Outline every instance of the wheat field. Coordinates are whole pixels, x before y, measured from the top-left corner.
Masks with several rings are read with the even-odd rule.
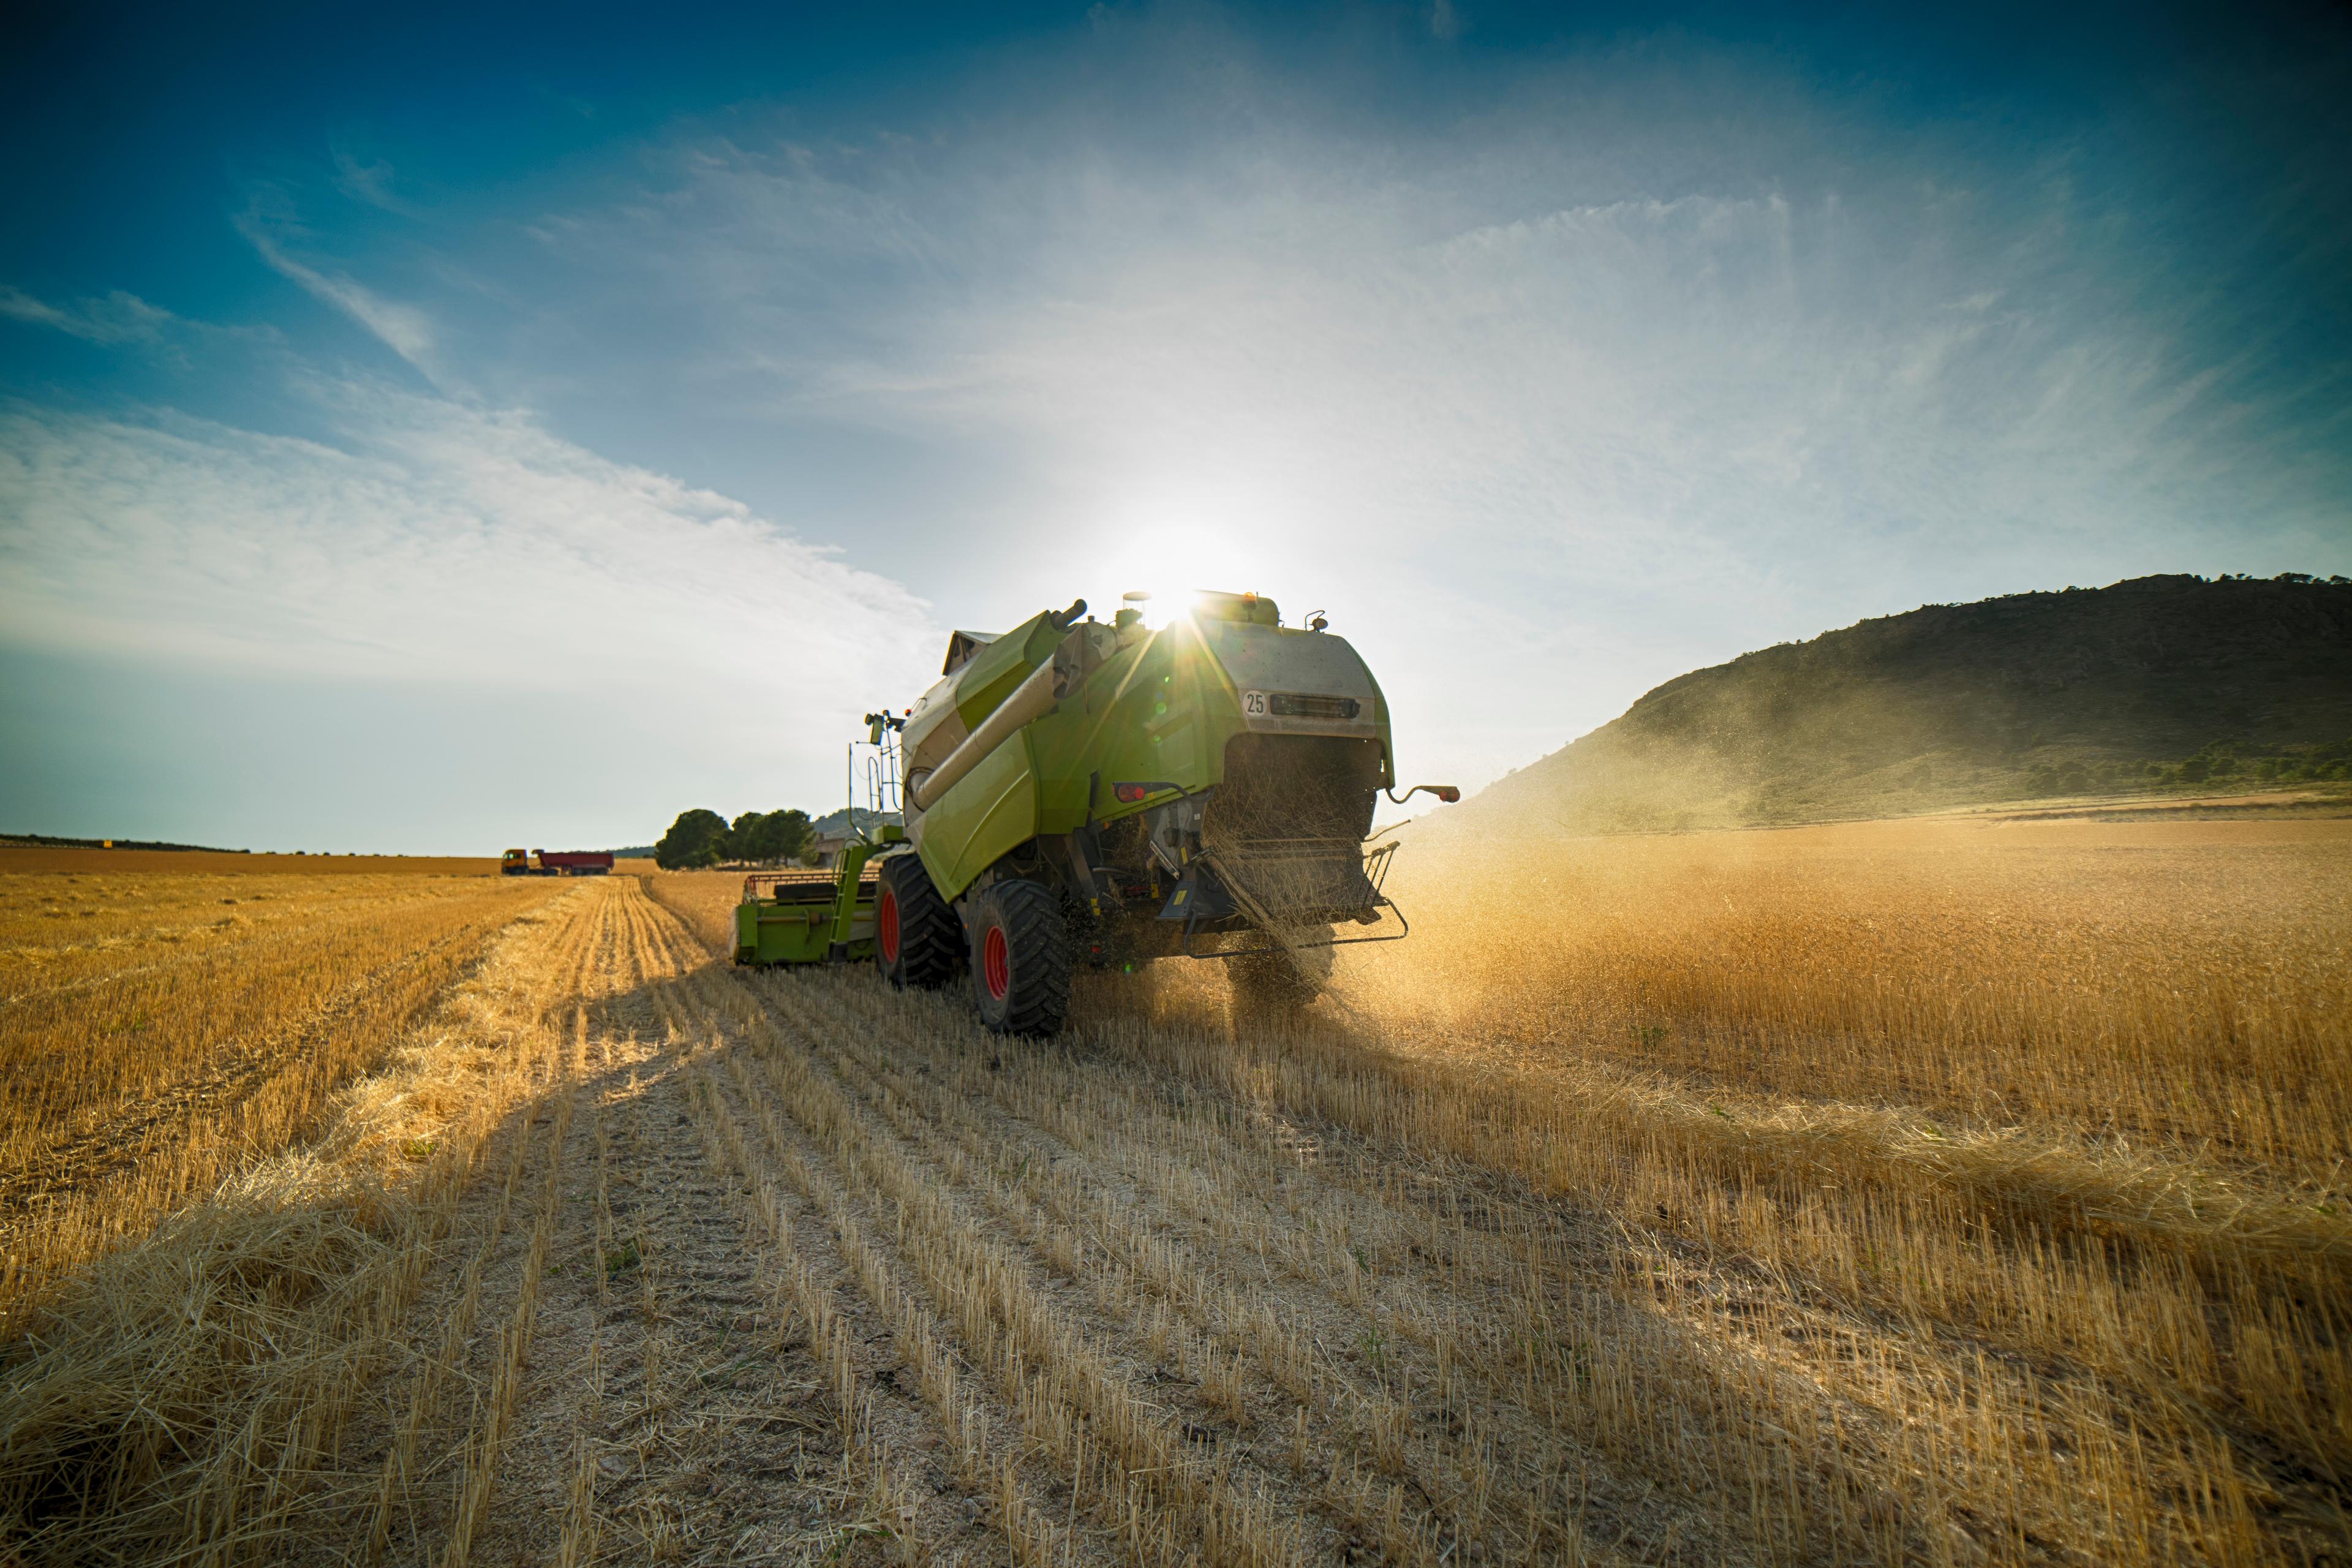
[[[285,898],[272,941],[211,925],[236,889],[7,880],[9,1126],[11,1311],[0,1346],[0,1561],[229,1563],[2326,1563],[2351,1554],[2352,1366],[2344,1342],[2352,1247],[2344,1188],[2352,822],[2100,824],[1956,822],[1488,846],[1410,841],[1392,887],[1415,936],[1345,952],[1334,995],[1293,1017],[1234,1016],[1212,965],[1088,979],[1066,1034],[1045,1044],[987,1037],[957,994],[893,994],[867,969],[748,972],[723,961],[739,879],[709,872],[560,883],[417,878]],[[239,1149],[196,1136],[276,1079],[224,1068],[284,1050],[332,1057]],[[344,962],[416,976],[411,1010],[331,1013]],[[35,1205],[71,1201],[90,1240],[38,1251]],[[312,988],[271,1012],[232,980],[241,966]]]
[[[249,1160],[317,1135],[333,1090],[378,1059],[544,886],[483,877],[484,863],[52,849],[0,849],[0,1325],[11,1321],[26,1291],[132,1237]]]

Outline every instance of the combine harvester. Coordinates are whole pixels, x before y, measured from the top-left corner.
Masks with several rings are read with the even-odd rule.
[[[1409,929],[1381,889],[1394,842],[1366,849],[1378,795],[1460,798],[1454,787],[1425,784],[1396,795],[1388,710],[1358,653],[1318,615],[1304,628],[1284,627],[1272,599],[1212,592],[1160,629],[1148,629],[1139,594],[1108,625],[1086,618],[1084,600],[999,635],[953,633],[940,680],[906,713],[868,715],[877,806],[903,803],[905,826],[884,826],[829,870],[752,875],[738,910],[736,963],[754,964],[873,959],[893,986],[938,988],[967,971],[982,1021],[996,1031],[1045,1036],[1063,1025],[1075,966],[1127,969],[1174,956],[1226,962],[1240,1006],[1299,1006],[1319,994],[1339,943],[1400,939]]]

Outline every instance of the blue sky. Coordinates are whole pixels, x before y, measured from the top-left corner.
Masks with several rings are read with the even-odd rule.
[[[1678,672],[1876,613],[2157,572],[2352,572],[2352,33],[2325,10],[1999,12],[1927,25],[1861,10],[1520,8],[1455,3],[1255,10],[1193,5],[617,11],[58,15],[0,67],[10,221],[0,247],[0,828],[296,847],[438,851],[643,841],[684,806],[834,805],[856,716],[920,690],[945,634],[1137,586],[1255,587],[1354,637],[1392,697],[1402,772],[1478,785],[1566,742]]]

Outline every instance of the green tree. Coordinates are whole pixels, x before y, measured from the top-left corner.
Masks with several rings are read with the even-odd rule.
[[[680,869],[716,864],[726,854],[729,830],[726,819],[713,810],[696,808],[682,812],[655,847],[656,864],[665,869]]]
[[[804,811],[793,807],[770,812],[760,817],[749,838],[742,836],[740,820],[735,841],[739,856],[765,862],[782,863],[798,859],[813,837],[810,819]]]

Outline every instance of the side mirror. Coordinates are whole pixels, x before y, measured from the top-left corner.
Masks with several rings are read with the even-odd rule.
[[[1445,804],[1458,803],[1462,795],[1458,786],[1447,785],[1423,784],[1412,787],[1400,795],[1391,791],[1386,792],[1390,800],[1397,804],[1402,804],[1415,794],[1429,793]]]

